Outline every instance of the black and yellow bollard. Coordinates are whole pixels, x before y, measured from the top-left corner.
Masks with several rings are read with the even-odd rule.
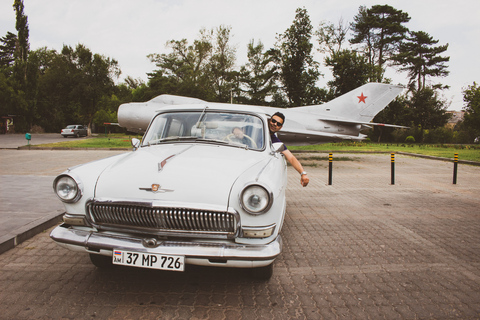
[[[328,185],[332,185],[332,180],[333,164],[333,154],[331,153],[329,153],[329,170]]]
[[[395,183],[395,153],[391,153],[391,184],[394,185]]]
[[[458,153],[455,153],[454,156],[454,165],[453,180],[453,184],[456,184],[457,182],[457,178],[458,162]]]

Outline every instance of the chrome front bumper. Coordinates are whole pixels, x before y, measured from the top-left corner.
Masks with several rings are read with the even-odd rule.
[[[252,245],[232,243],[160,240],[101,232],[94,232],[72,228],[62,224],[54,229],[51,233],[50,236],[54,241],[68,249],[111,256],[114,249],[120,249],[138,252],[172,255],[178,255],[185,256],[186,264],[209,265],[235,267],[257,267],[270,264],[281,253],[282,247],[282,240],[280,235],[273,241],[264,245]]]

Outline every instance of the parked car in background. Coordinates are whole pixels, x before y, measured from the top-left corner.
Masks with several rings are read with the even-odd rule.
[[[272,276],[274,259],[281,253],[282,243],[280,232],[283,225],[286,207],[285,195],[287,180],[286,161],[281,153],[284,147],[282,143],[272,144],[268,128],[268,118],[264,111],[256,107],[211,104],[207,107],[203,105],[173,106],[164,108],[152,120],[142,140],[132,139],[133,151],[69,169],[55,178],[53,185],[55,192],[65,206],[64,223],[54,229],[50,236],[57,243],[71,250],[88,253],[93,264],[99,267],[108,267],[112,264],[183,272],[188,264],[218,267],[250,268],[254,277],[267,279]]]
[[[81,136],[87,136],[88,132],[87,131],[87,126],[79,125],[68,125],[67,127],[61,130],[61,134],[64,138],[71,137],[75,137],[77,138]]]

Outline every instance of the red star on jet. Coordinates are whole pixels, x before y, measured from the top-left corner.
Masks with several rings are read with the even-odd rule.
[[[363,102],[365,105],[366,101],[365,101],[367,97],[366,95],[365,97],[362,91],[361,96],[356,96],[359,98],[359,102],[357,103]]]

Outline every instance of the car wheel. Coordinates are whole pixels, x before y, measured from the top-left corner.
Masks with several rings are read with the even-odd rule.
[[[75,136],[75,138],[79,138],[80,137],[79,133],[76,133]]]
[[[62,136],[65,138],[67,138],[67,136]]]
[[[91,262],[98,268],[103,269],[110,268],[113,266],[112,262],[112,258],[110,257],[97,254],[89,254]]]
[[[273,274],[273,263],[269,265],[264,267],[253,268],[251,271],[251,274],[253,278],[261,280],[269,280]]]

